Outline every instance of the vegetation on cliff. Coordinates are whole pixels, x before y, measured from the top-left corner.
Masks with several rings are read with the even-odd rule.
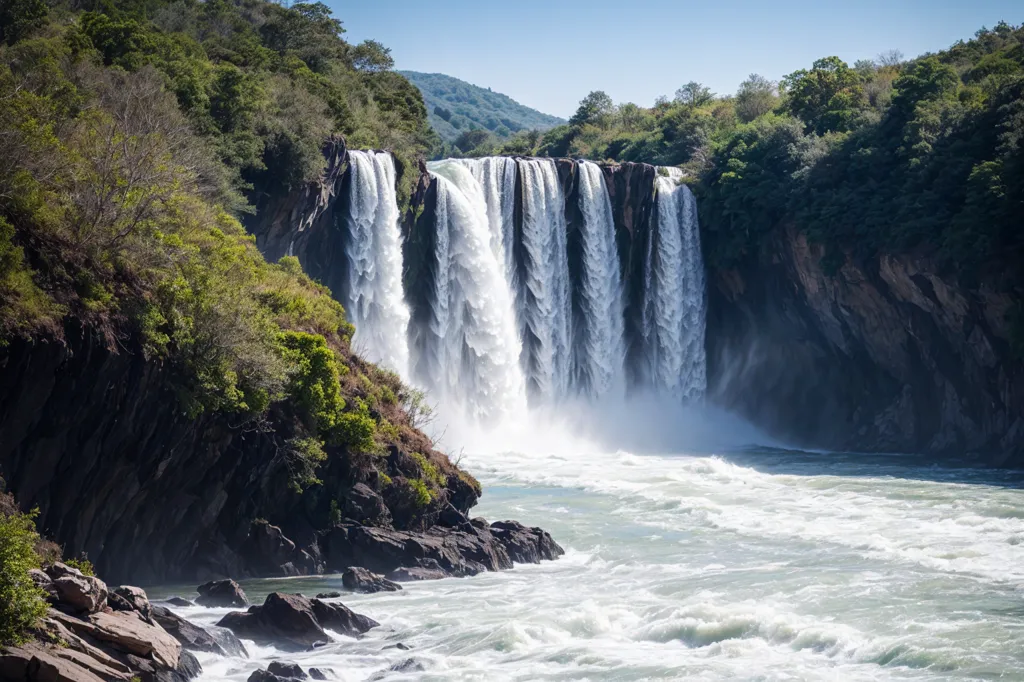
[[[506,95],[438,73],[419,73],[415,71],[401,71],[422,93],[427,106],[427,119],[445,144],[435,150],[438,158],[469,151],[483,142],[488,143],[506,139],[517,133],[528,130],[547,130],[563,123],[564,119],[547,115],[523,105]]]
[[[0,479],[0,645],[19,644],[25,641],[28,630],[47,612],[43,592],[35,584],[28,571],[39,568],[43,562],[43,555],[54,551],[55,547],[43,541],[36,531],[33,514],[22,513],[16,506],[12,497],[3,491],[3,479]]]
[[[61,337],[66,319],[75,318],[106,336],[109,348],[138,353],[171,369],[184,408],[193,415],[216,412],[255,429],[287,424],[289,466],[295,486],[312,484],[326,445],[375,457],[390,443],[407,442],[410,449],[429,452],[430,443],[415,429],[402,405],[418,398],[394,376],[353,356],[348,344],[352,331],[341,306],[291,258],[267,264],[236,218],[263,194],[286,191],[318,177],[325,163],[320,147],[331,134],[345,134],[352,146],[391,147],[399,158],[420,155],[432,141],[419,91],[390,68],[387,50],[373,41],[352,47],[340,38],[341,25],[323,4],[298,3],[289,8],[260,0],[151,0],[73,3],[18,0],[4,4],[0,69],[0,135],[6,152],[0,163],[0,344],[16,335]]]
[[[753,74],[734,96],[716,96],[699,83],[689,83],[648,109],[629,103],[616,105],[601,91],[586,97],[570,123],[542,134],[526,133],[502,144],[479,147],[472,154],[500,153],[579,157],[683,166],[700,197],[705,254],[713,266],[731,267],[756,254],[767,236],[783,223],[798,227],[827,248],[825,266],[835,269],[847,254],[857,257],[883,252],[901,253],[925,250],[958,275],[973,280],[984,274],[1002,288],[1020,287],[1024,232],[1020,228],[1024,207],[1024,28],[1002,23],[942,52],[907,61],[895,52],[849,66],[837,57],[825,57],[777,82]]]

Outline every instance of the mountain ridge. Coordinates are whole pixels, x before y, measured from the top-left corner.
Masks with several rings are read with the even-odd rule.
[[[486,130],[500,139],[506,139],[518,132],[526,130],[547,130],[565,123],[564,119],[544,113],[522,104],[505,94],[441,73],[429,73],[402,70],[398,72],[419,89],[422,94],[427,108],[429,124],[445,142],[453,142],[462,134],[471,130]]]

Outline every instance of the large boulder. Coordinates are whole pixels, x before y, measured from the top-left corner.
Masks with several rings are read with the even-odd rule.
[[[350,567],[344,572],[342,579],[344,587],[349,590],[362,593],[375,593],[385,591],[395,591],[402,590],[401,586],[379,574],[373,573],[363,567]]]
[[[140,613],[144,618],[149,619],[151,614],[151,606],[147,594],[141,588],[130,586],[120,586],[113,589],[111,594],[115,595],[126,602],[132,609]]]
[[[307,675],[298,664],[292,662],[272,661],[267,668],[268,672],[281,677],[292,679],[308,679]]]
[[[200,627],[175,614],[165,607],[159,606],[152,606],[152,619],[170,634],[178,640],[185,649],[213,653],[224,656],[248,657],[248,654],[240,640],[229,630],[222,628],[217,628],[210,630]]]
[[[197,604],[209,607],[244,607],[250,604],[243,589],[232,579],[223,580],[211,581],[199,586],[197,590],[200,596],[196,600]]]
[[[84,575],[80,570],[58,562],[45,569],[46,574],[52,581],[51,585],[58,606],[71,613],[81,613],[88,614],[97,612],[107,604],[108,588],[103,581],[93,576]]]
[[[435,580],[450,577],[446,572],[438,568],[410,567],[401,567],[392,571],[387,574],[387,579],[397,582],[412,582],[428,580]]]
[[[340,604],[328,604],[317,599],[311,600],[301,596],[274,592],[269,595],[262,606],[253,606],[246,612],[233,612],[226,615],[217,625],[233,631],[238,636],[261,643],[270,644],[286,650],[307,650],[331,640],[324,628],[346,635],[361,634],[378,625],[376,621],[355,613]]]
[[[517,521],[499,521],[490,525],[490,532],[504,548],[508,555],[514,562],[523,563],[538,563],[542,560],[553,560],[564,554],[564,550],[555,542],[549,533],[538,527],[527,527]]]

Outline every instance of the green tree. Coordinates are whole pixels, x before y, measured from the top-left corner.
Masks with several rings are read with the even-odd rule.
[[[832,56],[815,61],[811,70],[800,70],[786,76],[783,81],[789,111],[804,121],[810,129],[821,134],[833,131],[848,131],[853,126],[864,99],[860,76],[838,57]]]
[[[40,540],[35,528],[33,514],[24,514],[14,511],[7,513],[0,511],[0,644],[18,644],[25,641],[26,633],[46,612],[47,607],[40,589],[36,587],[29,573],[29,569],[40,568],[40,558],[36,551],[36,545]]]
[[[690,81],[684,85],[675,92],[675,101],[688,107],[693,108],[704,106],[712,101],[715,96],[709,87],[694,81]]]
[[[569,121],[570,127],[579,128],[587,124],[595,125],[605,121],[614,111],[614,104],[610,96],[603,91],[591,91],[580,103],[579,107]]]
[[[371,72],[387,71],[394,68],[394,60],[391,55],[391,50],[375,40],[366,40],[352,49],[351,57],[354,68],[362,71]]]
[[[773,110],[778,104],[778,84],[758,74],[751,74],[740,86],[735,100],[736,114],[742,122],[749,122]]]
[[[45,23],[49,10],[45,0],[0,0],[0,40],[11,46]]]

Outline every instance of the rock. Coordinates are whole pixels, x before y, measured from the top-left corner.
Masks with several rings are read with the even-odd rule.
[[[248,653],[239,639],[229,630],[222,628],[208,630],[193,624],[162,606],[152,606],[152,619],[166,631],[178,640],[181,645],[187,650],[209,652],[224,656],[248,657]]]
[[[202,666],[196,657],[188,651],[182,651],[180,656],[179,665],[172,677],[183,681],[192,679],[202,674]]]
[[[273,674],[266,670],[258,669],[251,674],[247,679],[247,682],[287,682],[286,678],[283,678]]]
[[[148,620],[151,612],[151,606],[145,591],[140,588],[131,586],[119,586],[113,590],[112,594],[116,595],[126,601],[132,608],[140,613]]]
[[[332,592],[317,593],[316,598],[319,599],[339,598],[343,595],[337,591],[330,591]]]
[[[362,566],[373,572],[384,574],[401,567],[420,567],[435,568],[456,576],[474,575],[484,570],[498,570],[501,566],[497,556],[485,548],[486,538],[473,536],[448,529],[435,529],[431,532],[421,533],[363,526],[352,524],[342,524],[331,529],[324,537],[324,553],[328,570],[341,571],[352,565]],[[488,563],[464,557],[463,552],[474,547],[473,555]]]
[[[169,605],[180,607],[191,607],[196,605],[193,602],[176,596],[169,598],[165,600]]]
[[[197,590],[200,595],[196,600],[197,604],[209,607],[244,607],[249,605],[249,601],[239,584],[233,580],[227,579],[225,580],[211,581],[199,586]]]
[[[384,680],[388,678],[387,672],[407,673],[416,672],[421,672],[425,669],[422,664],[414,659],[410,658],[391,665],[387,671],[383,671],[376,673],[369,678],[370,682],[375,682],[380,680]]]
[[[106,584],[101,580],[92,576],[87,576],[77,569],[73,568],[62,563],[58,562],[44,569],[51,582],[58,604],[73,613],[94,613],[104,607],[107,601],[108,591]]]
[[[126,674],[111,670],[103,677],[74,661],[57,656],[55,650],[36,643],[32,643],[25,646],[0,650],[0,680],[15,682],[106,682],[106,680],[130,680]]]
[[[537,527],[529,528],[515,521],[501,521],[491,524],[490,529],[491,533],[504,547],[507,553],[514,562],[525,563],[538,563],[542,560],[553,560],[564,554],[564,550],[553,540],[549,533]]]
[[[242,554],[251,570],[258,575],[273,576],[295,576],[321,573],[322,569],[314,558],[306,551],[298,548],[292,540],[286,537],[278,526],[272,525],[266,521],[260,520],[252,523],[249,533],[242,548]]]
[[[52,579],[41,569],[30,569],[29,574],[35,585],[46,593],[47,601],[56,602],[58,598],[58,594],[56,589],[53,585]]]
[[[329,668],[319,668],[313,667],[309,669],[309,676],[315,680],[326,680],[335,679],[336,675],[333,669]]]
[[[352,591],[364,593],[375,593],[385,591],[397,591],[402,589],[400,585],[387,579],[381,575],[373,573],[364,568],[358,567],[349,567],[345,572],[342,577],[345,588]]]
[[[330,641],[324,627],[345,635],[360,634],[380,624],[375,621],[355,613],[340,604],[329,604],[315,599],[311,601],[302,597],[275,592],[269,595],[262,606],[253,606],[246,612],[233,612],[226,615],[217,625],[232,630],[236,635],[262,643],[269,643],[287,650],[305,650]]]
[[[387,579],[397,582],[411,582],[427,580],[435,580],[450,577],[447,573],[439,569],[434,569],[415,567],[401,567],[387,574]]]
[[[119,595],[110,592],[107,599],[107,606],[116,611],[133,611],[135,610],[132,604]]]
[[[387,526],[391,521],[390,513],[381,496],[366,484],[358,483],[346,492],[344,503],[344,512],[347,517],[360,523]]]
[[[272,661],[268,666],[267,671],[271,674],[286,678],[297,679],[307,679],[308,677],[298,664],[291,662]]]
[[[458,528],[465,524],[470,522],[467,516],[457,509],[452,504],[448,504],[440,513],[438,517],[438,523],[441,525],[454,528]]]
[[[317,619],[322,626],[340,634],[350,636],[360,635],[379,625],[376,621],[368,617],[354,612],[340,603],[328,603],[313,599],[312,604],[313,611]]]

